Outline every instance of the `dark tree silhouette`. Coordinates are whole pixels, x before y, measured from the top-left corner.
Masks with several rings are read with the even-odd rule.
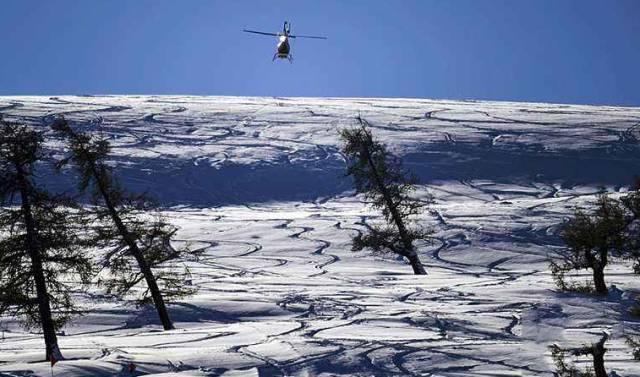
[[[625,196],[621,197],[620,201],[626,212],[626,219],[627,225],[625,238],[626,242],[623,257],[634,261],[634,271],[636,274],[640,274],[640,181],[637,181],[633,191]]]
[[[591,216],[580,210],[576,210],[573,218],[563,228],[561,236],[569,248],[572,254],[564,265],[556,267],[552,265],[552,270],[591,269],[593,274],[593,281],[596,293],[604,294],[608,292],[604,277],[604,270],[609,261],[610,253],[621,249],[624,244],[624,230],[626,226],[623,209],[620,203],[603,194],[598,197],[595,213]]]
[[[65,137],[70,147],[71,155],[59,163],[59,168],[71,162],[79,174],[79,189],[83,192],[90,190],[92,195],[98,221],[102,226],[96,227],[98,245],[111,248],[104,258],[103,264],[111,273],[111,277],[101,282],[107,285],[109,294],[125,295],[144,280],[146,287],[139,304],[153,302],[165,331],[174,328],[165,303],[165,299],[187,296],[194,291],[185,285],[189,274],[186,267],[181,272],[165,268],[168,262],[176,260],[190,251],[186,248],[178,250],[172,247],[171,240],[177,229],[160,218],[150,219],[142,213],[154,207],[152,201],[144,195],[132,196],[121,187],[106,162],[110,149],[109,142],[104,138],[77,132],[71,128],[66,120],[60,117],[52,124],[52,128]]]
[[[607,377],[605,366],[604,356],[607,350],[604,346],[609,336],[605,332],[599,341],[590,345],[577,348],[567,349],[562,348],[557,345],[550,346],[552,357],[556,365],[556,375],[559,377]],[[593,370],[581,371],[571,363],[566,361],[566,354],[568,353],[574,357],[581,356],[591,356],[593,360]]]
[[[611,258],[636,259],[635,269],[639,273],[638,259],[640,247],[638,240],[638,225],[636,220],[640,217],[640,193],[635,191],[620,199],[614,199],[605,194],[600,194],[597,199],[596,206],[592,216],[580,210],[575,211],[574,215],[564,227],[561,234],[571,253],[561,264],[551,262],[551,269],[558,286],[563,289],[573,289],[565,283],[564,274],[570,270],[591,269],[593,276],[593,282],[596,293],[603,294],[608,293],[604,270]]]
[[[345,129],[340,132],[340,136],[344,144],[342,149],[347,158],[347,174],[353,177],[357,193],[364,194],[365,199],[375,208],[381,210],[386,222],[384,227],[371,226],[366,234],[356,236],[353,240],[353,250],[360,250],[370,248],[376,251],[390,251],[407,259],[411,265],[415,274],[419,275],[427,274],[415,250],[414,241],[422,239],[428,239],[428,232],[421,228],[411,226],[411,218],[421,212],[427,204],[409,196],[415,188],[416,178],[412,176],[403,168],[399,159],[391,155],[386,149],[384,145],[373,139],[366,120],[358,117],[359,126],[352,129]]]
[[[47,360],[62,358],[57,342],[56,331],[78,312],[69,293],[78,289],[78,282],[85,285],[90,282],[92,275],[92,266],[83,249],[83,241],[78,236],[78,227],[82,225],[82,217],[80,212],[69,207],[71,202],[60,197],[53,197],[34,184],[34,164],[42,159],[40,146],[42,141],[41,135],[26,126],[0,121],[0,205],[0,260],[0,314],[24,315],[26,327],[41,326],[45,342]]]
[[[640,338],[635,337],[628,335],[627,335],[625,339],[628,346],[632,347],[632,355],[634,360],[639,361],[640,361]]]

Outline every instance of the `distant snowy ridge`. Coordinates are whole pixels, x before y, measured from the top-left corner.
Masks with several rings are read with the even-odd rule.
[[[355,116],[360,115],[371,123],[374,133],[405,160],[424,182],[479,180],[583,184],[620,185],[629,184],[634,170],[639,166],[640,108],[627,108],[511,103],[414,100],[214,97],[127,96],[117,97],[0,97],[0,112],[9,118],[13,115],[38,125],[54,114],[62,114],[81,125],[83,129],[103,132],[110,137],[114,148],[114,160],[128,184],[142,191],[151,188],[165,203],[210,205],[278,200],[307,200],[334,195],[350,188],[350,183],[344,179],[344,164],[339,151],[338,128],[353,126]],[[50,145],[54,152],[60,145]]]

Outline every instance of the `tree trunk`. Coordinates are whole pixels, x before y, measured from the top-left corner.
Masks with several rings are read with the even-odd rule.
[[[604,344],[608,337],[605,335],[599,342],[593,345],[592,353],[595,376],[598,377],[608,377],[604,365],[604,354],[606,353],[606,349],[604,348]]]
[[[604,367],[604,354],[598,354],[594,353],[593,358],[594,369],[595,375],[597,377],[608,377],[608,376]]]
[[[607,286],[606,286],[604,278],[604,267],[593,266],[593,277],[594,281],[595,289],[598,294],[606,295],[608,292]]]
[[[406,228],[393,202],[391,197],[379,176],[377,172],[369,151],[363,148],[363,152],[366,157],[377,185],[384,198],[386,207],[388,208],[392,216],[392,218],[398,230],[406,255],[405,255],[409,261],[416,275],[425,275],[427,274],[418,256],[415,251],[412,243],[408,236]]]
[[[414,252],[408,256],[407,257],[413,269],[415,275],[427,275],[426,271],[419,258]]]
[[[98,173],[96,167],[92,166],[97,185],[108,209],[111,217],[133,256],[136,260],[147,284],[164,330],[168,330],[175,329],[169,315],[163,298],[152,271],[143,254],[137,244],[122,221],[115,207],[111,201],[107,191],[102,182],[101,177]]]
[[[46,350],[46,360],[51,362],[51,358],[54,353],[56,358],[61,357],[57,343],[57,338],[54,323],[52,316],[49,297],[47,291],[46,282],[44,274],[43,263],[41,252],[39,245],[35,222],[33,218],[30,196],[30,186],[26,178],[22,166],[16,164],[17,176],[19,182],[21,199],[21,208],[24,218],[27,235],[26,236],[26,244],[31,261],[32,274],[35,282],[40,320],[42,327]]]

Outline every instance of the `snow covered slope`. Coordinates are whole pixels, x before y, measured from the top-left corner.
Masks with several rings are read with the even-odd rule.
[[[0,97],[0,114],[38,126],[55,114],[63,114],[83,129],[108,135],[113,145],[113,163],[122,182],[133,191],[148,191],[158,198],[166,215],[180,228],[178,239],[204,251],[202,259],[188,261],[198,294],[169,306],[178,329],[164,333],[151,310],[101,296],[98,289],[77,298],[86,304],[88,312],[65,329],[59,341],[67,360],[55,365],[55,376],[126,376],[128,362],[136,363],[136,373],[180,376],[295,375],[435,375],[440,376],[553,375],[549,345],[576,346],[598,340],[602,331],[611,332],[605,366],[621,375],[640,375],[640,363],[633,361],[623,334],[640,331],[638,322],[627,314],[632,295],[640,286],[640,278],[631,274],[628,262],[615,262],[607,271],[612,292],[606,299],[555,291],[546,260],[565,252],[556,232],[575,206],[588,206],[602,187],[614,193],[624,192],[640,169],[640,108],[628,108],[508,103],[383,99],[315,99],[218,97],[119,96],[115,97]],[[420,255],[430,275],[416,278],[407,264],[392,257],[350,252],[350,237],[379,217],[354,197],[350,180],[345,177],[337,130],[354,125],[357,114],[371,122],[373,132],[421,178],[420,195],[433,194],[436,202],[420,221],[434,230],[434,243],[420,245]],[[50,376],[49,365],[43,362],[41,335],[21,329],[13,318],[0,318],[0,376]],[[70,171],[59,176],[43,165],[39,173],[47,186],[59,192],[74,185]],[[46,144],[52,156],[60,153],[64,146],[51,137]]]

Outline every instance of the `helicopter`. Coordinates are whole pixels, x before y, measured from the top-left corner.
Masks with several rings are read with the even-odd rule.
[[[284,59],[288,59],[291,64],[293,57],[290,51],[291,49],[289,39],[300,38],[318,39],[322,39],[326,40],[328,37],[320,36],[294,35],[290,34],[291,29],[291,25],[287,20],[284,23],[282,32],[276,33],[271,33],[251,30],[243,29],[243,32],[258,34],[262,35],[275,36],[279,38],[279,41],[277,45],[277,50],[273,57],[272,61],[275,61],[276,58]]]

